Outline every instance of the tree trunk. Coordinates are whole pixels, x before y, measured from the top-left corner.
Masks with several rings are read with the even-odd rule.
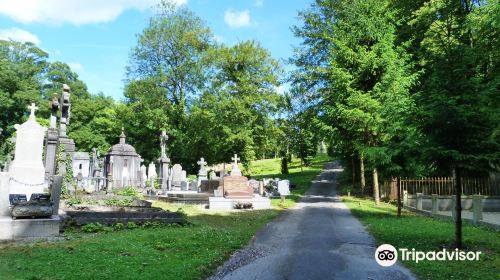
[[[397,217],[401,217],[401,182],[400,177],[397,177]]]
[[[352,188],[354,191],[355,185],[355,165],[354,156],[351,157],[352,169]]]
[[[378,172],[376,168],[373,168],[373,193],[376,206],[377,204],[378,206],[380,202],[379,187],[378,176]]]
[[[360,178],[361,190],[361,194],[364,195],[365,183],[364,166],[364,158],[362,152],[360,155]]]
[[[455,232],[455,242],[456,248],[461,249],[462,247],[462,220],[461,193],[461,178],[460,169],[459,167],[455,167],[454,174],[455,178],[454,183],[455,181],[455,186],[456,203],[455,208],[456,206],[456,211]]]

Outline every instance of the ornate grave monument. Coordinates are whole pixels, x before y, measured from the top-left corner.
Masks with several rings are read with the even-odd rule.
[[[126,143],[126,138],[123,127],[121,132],[119,143],[114,145],[109,149],[105,159],[104,171],[108,180],[106,185],[108,193],[113,188],[117,187],[122,188],[127,186],[140,187],[141,178],[138,178],[141,162],[141,157],[136,152],[134,147]]]

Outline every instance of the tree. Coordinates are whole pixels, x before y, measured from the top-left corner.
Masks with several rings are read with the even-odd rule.
[[[387,7],[388,1],[329,1],[317,0],[310,9],[299,14],[304,22],[304,27],[295,27],[294,31],[297,36],[303,38],[303,48],[296,51],[296,55],[292,60],[300,69],[292,76],[295,85],[309,90],[307,97],[316,99],[320,119],[335,132],[341,134],[340,138],[348,145],[354,148],[360,159],[360,171],[362,183],[364,174],[363,168],[365,158],[372,168],[373,178],[373,195],[377,204],[379,200],[378,187],[378,166],[382,163],[390,162],[391,158],[385,146],[388,141],[393,138],[399,127],[392,121],[401,117],[401,113],[410,102],[408,91],[415,79],[410,73],[410,66],[402,48],[395,45],[395,30],[393,14]]]
[[[453,172],[459,181],[461,175],[470,174],[484,175],[500,161],[499,147],[500,143],[498,135],[500,119],[498,109],[492,104],[498,104],[499,66],[498,51],[494,50],[498,45],[498,40],[486,34],[485,30],[494,30],[498,25],[498,1],[456,1],[434,0],[424,4],[416,10],[407,24],[424,26],[417,60],[424,71],[421,84],[415,97],[420,106],[418,125],[422,130],[427,139],[424,151],[428,160],[437,166],[437,172],[448,175]],[[458,187],[456,193],[457,198],[456,245],[459,249],[462,245],[461,232],[461,218],[460,191]]]
[[[187,142],[196,147],[197,153],[205,153],[205,157],[212,162],[225,162],[235,153],[240,154],[242,163],[248,168],[248,164],[256,157],[256,152],[265,150],[269,142],[280,133],[271,117],[273,113],[277,111],[281,98],[276,92],[276,88],[279,84],[278,80],[281,69],[277,61],[270,56],[269,52],[253,41],[245,41],[230,47],[222,46],[212,49],[208,58],[213,63],[211,84],[191,109],[190,121],[187,127],[189,136]]]

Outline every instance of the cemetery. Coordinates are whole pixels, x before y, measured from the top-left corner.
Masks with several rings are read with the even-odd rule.
[[[286,279],[498,279],[500,268],[500,123],[499,102],[500,63],[498,34],[500,7],[498,0],[429,1],[373,0],[240,1],[216,0],[79,1],[3,0],[0,5],[0,279],[199,279],[222,280],[257,279],[281,280]],[[430,258],[443,252],[475,257],[471,258]]]

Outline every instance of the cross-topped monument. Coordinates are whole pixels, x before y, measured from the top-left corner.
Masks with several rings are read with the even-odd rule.
[[[167,136],[166,131],[163,130],[160,137],[161,151],[161,158],[166,158],[166,143],[168,139],[168,134]]]
[[[202,156],[199,161],[197,163],[200,167],[200,169],[198,173],[198,175],[205,176],[205,177],[207,176],[207,172],[205,167],[207,164],[207,163]]]
[[[238,158],[237,154],[234,154],[234,157],[230,158],[233,160],[233,164],[236,165],[237,165],[239,160],[241,159],[239,158]]]
[[[29,117],[31,118],[35,118],[35,111],[39,109],[40,108],[36,106],[35,103],[31,103],[30,107],[29,105],[28,108],[29,109],[31,110],[30,115]]]
[[[230,175],[233,176],[240,176],[242,175],[240,170],[238,166],[238,160],[239,162],[240,158],[238,158],[237,154],[234,154],[234,157],[230,158],[233,160],[232,169]]]

